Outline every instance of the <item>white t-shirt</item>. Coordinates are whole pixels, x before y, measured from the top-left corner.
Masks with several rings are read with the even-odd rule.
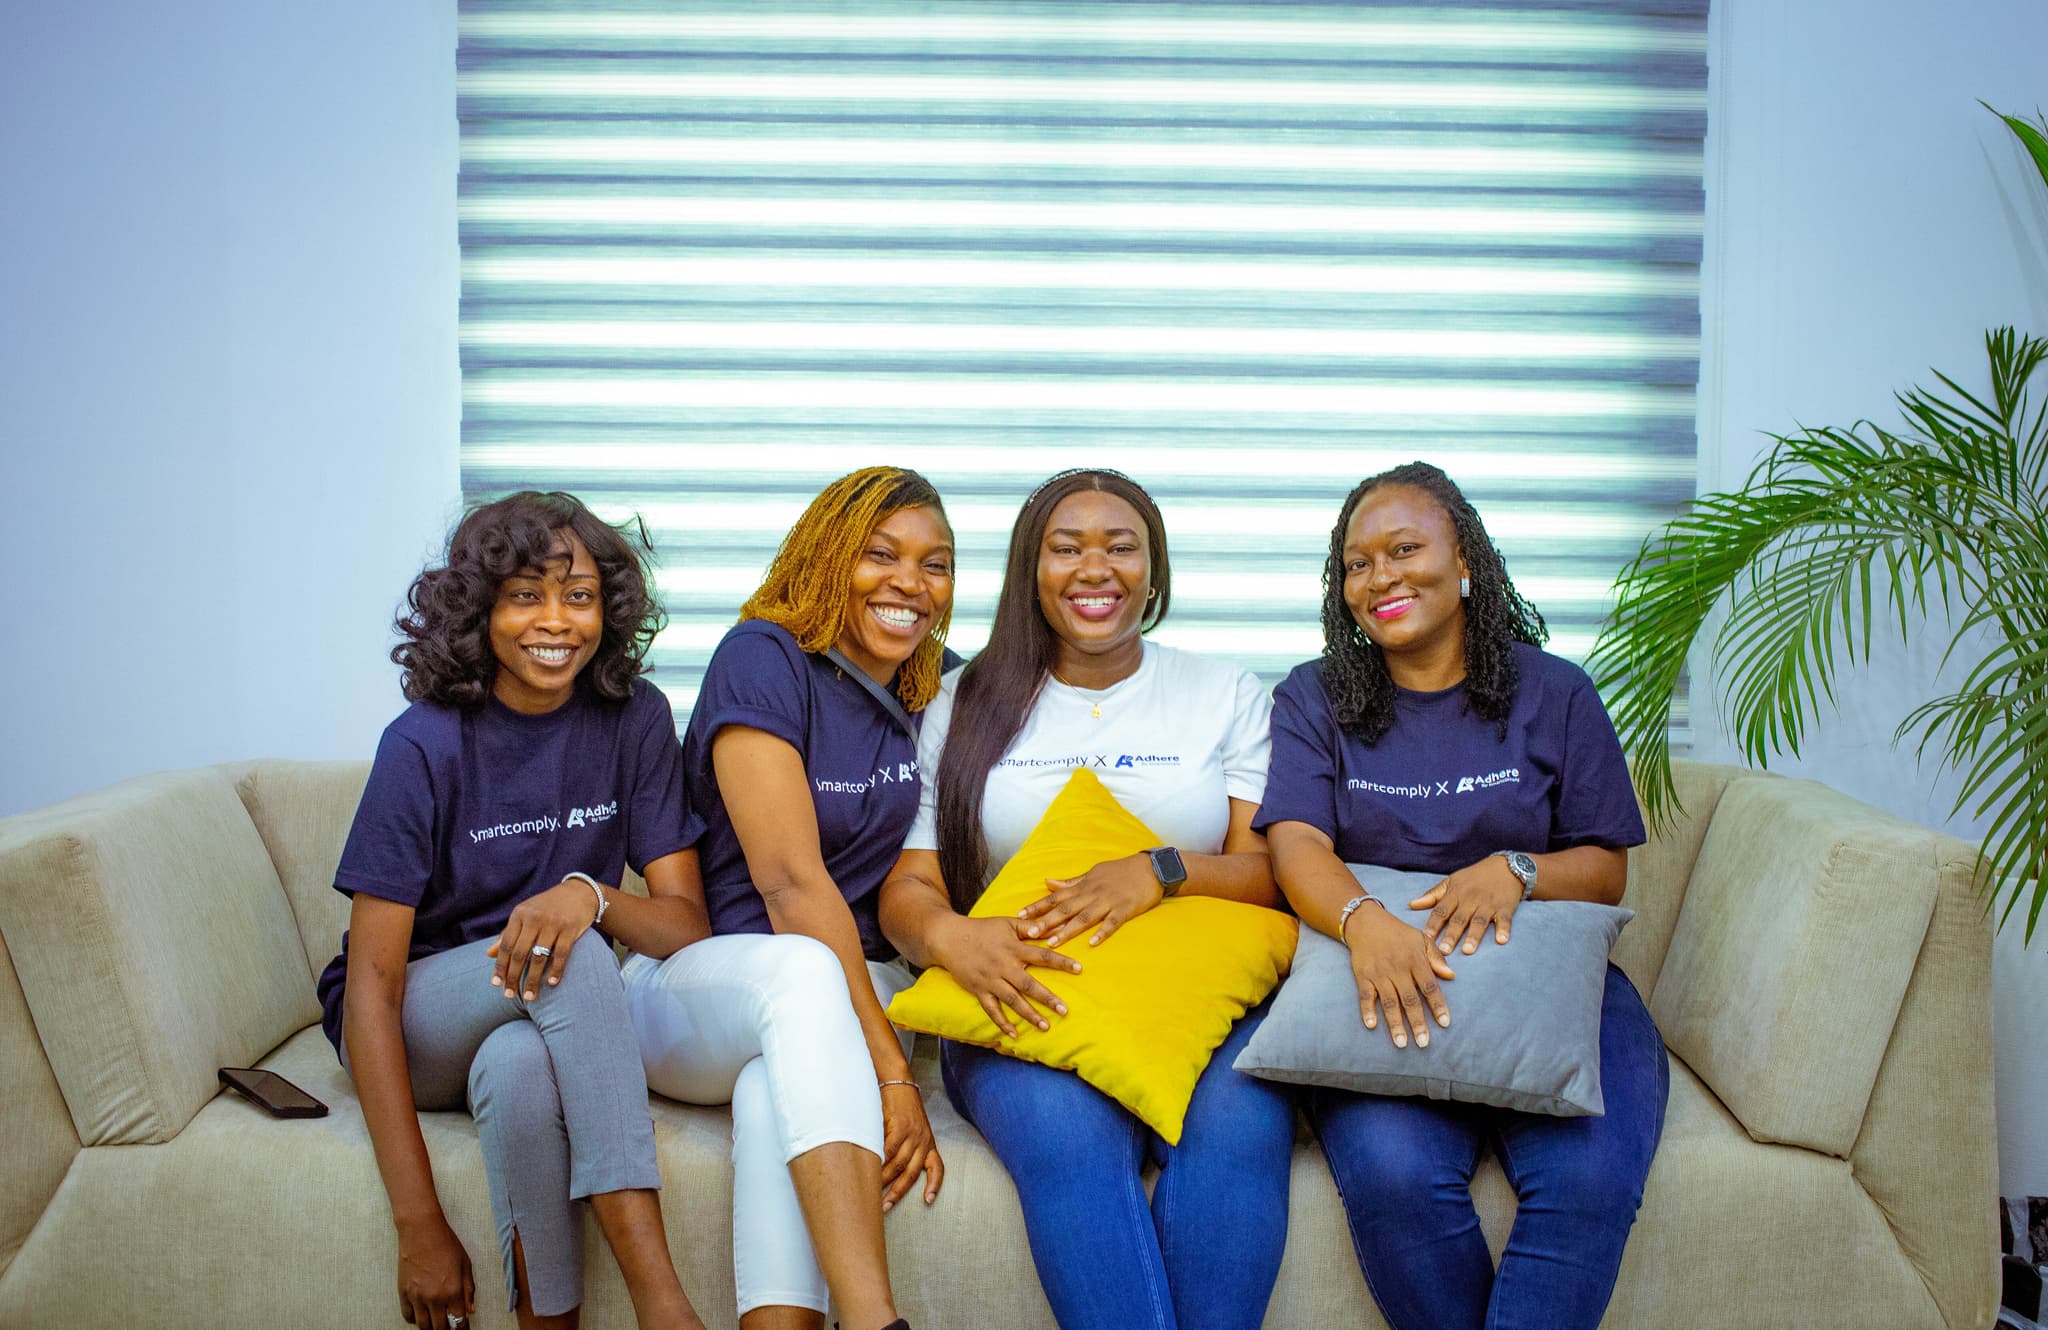
[[[991,873],[1014,855],[1078,765],[1091,769],[1123,806],[1168,844],[1193,853],[1219,853],[1229,828],[1229,799],[1261,802],[1268,767],[1270,698],[1255,676],[1237,664],[1147,642],[1136,673],[1104,690],[1082,690],[1048,678],[1014,742],[989,773],[981,811]],[[924,713],[919,748],[921,803],[904,848],[936,850],[936,793],[941,754],[948,733],[960,670],[945,676],[939,694]]]

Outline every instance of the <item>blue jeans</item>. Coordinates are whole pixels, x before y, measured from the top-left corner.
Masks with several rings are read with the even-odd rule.
[[[1608,967],[1600,1039],[1604,1117],[1558,1117],[1418,1098],[1390,1098],[1323,1089],[1310,1093],[1309,1109],[1344,1204],[1355,1248],[1373,1297],[1393,1330],[1593,1330],[1606,1308],[1661,1131],[1670,1075],[1661,1037],[1635,989],[1618,968]],[[1518,1198],[1518,1210],[1497,1272],[1492,1265],[1468,1188],[1482,1148],[1490,1141]]]
[[[1285,1242],[1295,1106],[1289,1088],[1246,1077],[1231,1065],[1266,1013],[1262,1005],[1238,1021],[1197,1082],[1179,1145],[1172,1147],[1116,1102],[1071,1073],[948,1040],[942,1044],[942,1067],[949,1098],[987,1139],[1017,1185],[1038,1277],[1062,1330],[1257,1330],[1271,1295]],[[1160,1169],[1149,1208],[1139,1172],[1148,1156]]]

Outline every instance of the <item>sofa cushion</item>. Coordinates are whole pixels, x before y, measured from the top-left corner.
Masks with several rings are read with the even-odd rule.
[[[81,1140],[88,1145],[166,1141],[176,1134],[217,1090],[217,1067],[252,1064],[319,1015],[302,945],[270,859],[226,776],[203,768],[142,778],[8,821],[0,831],[0,924],[41,1039]]]
[[[1443,985],[1452,1025],[1434,1030],[1428,1047],[1396,1048],[1384,1028],[1367,1029],[1359,1017],[1359,997],[1346,945],[1312,929],[1301,929],[1292,967],[1263,1023],[1234,1063],[1235,1069],[1267,1079],[1377,1094],[1488,1104],[1531,1113],[1579,1116],[1604,1112],[1598,1053],[1607,957],[1630,912],[1591,902],[1529,901],[1515,911],[1511,944],[1498,947],[1488,935],[1475,954],[1450,957],[1457,978]],[[1405,906],[1442,880],[1442,875],[1350,864],[1363,890],[1380,899],[1393,916],[1420,929],[1432,911]]]
[[[271,760],[245,764],[234,772],[236,789],[268,853],[282,883],[304,947],[308,969],[315,980],[339,951],[350,908],[349,900],[333,887],[338,861],[369,774],[369,762],[301,762]]]
[[[1937,885],[1933,836],[1814,783],[1766,776],[1732,781],[1723,793],[1699,855],[1650,1006],[1671,1050],[1684,1058],[1758,1141],[1788,1143],[1846,1157],[1855,1139],[1933,908]]]

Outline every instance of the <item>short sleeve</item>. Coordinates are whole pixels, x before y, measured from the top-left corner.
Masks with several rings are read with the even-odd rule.
[[[703,740],[707,743],[725,726],[739,725],[773,734],[804,753],[808,737],[808,665],[801,650],[785,630],[757,621],[743,622],[725,636],[708,664],[694,709]]]
[[[1222,763],[1228,797],[1257,804],[1263,800],[1267,786],[1271,745],[1272,704],[1264,687],[1250,671],[1239,668],[1235,672],[1231,719],[1223,738]]]
[[[334,887],[347,895],[365,894],[417,908],[432,879],[435,859],[435,794],[426,756],[416,742],[388,727],[381,737],[371,772],[353,821],[336,872]]]
[[[667,697],[656,687],[643,681],[637,685],[632,704],[636,725],[626,851],[628,862],[635,872],[644,872],[646,864],[694,845],[705,830],[701,818],[686,805],[680,747]]]
[[[1270,765],[1262,803],[1252,826],[1263,833],[1278,821],[1298,821],[1319,829],[1334,840],[1338,834],[1336,798],[1339,736],[1333,714],[1312,662],[1296,668],[1276,689],[1272,703]]]
[[[1569,696],[1558,799],[1553,816],[1550,849],[1564,849],[1588,844],[1621,850],[1643,844],[1647,836],[1622,749],[1608,715],[1591,682],[1580,671]]]
[[[958,675],[950,675],[939,694],[923,711],[917,752],[920,781],[918,808],[902,847],[906,850],[937,850],[936,805],[938,765],[948,731]]]

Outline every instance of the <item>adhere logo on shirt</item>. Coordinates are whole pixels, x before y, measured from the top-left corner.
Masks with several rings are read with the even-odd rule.
[[[1459,778],[1455,793],[1459,794],[1490,789],[1503,784],[1519,784],[1521,778],[1519,767],[1504,769],[1481,776],[1468,776]]]
[[[565,827],[570,829],[597,824],[610,820],[618,812],[618,802],[614,800],[608,803],[586,807],[571,808]]]

